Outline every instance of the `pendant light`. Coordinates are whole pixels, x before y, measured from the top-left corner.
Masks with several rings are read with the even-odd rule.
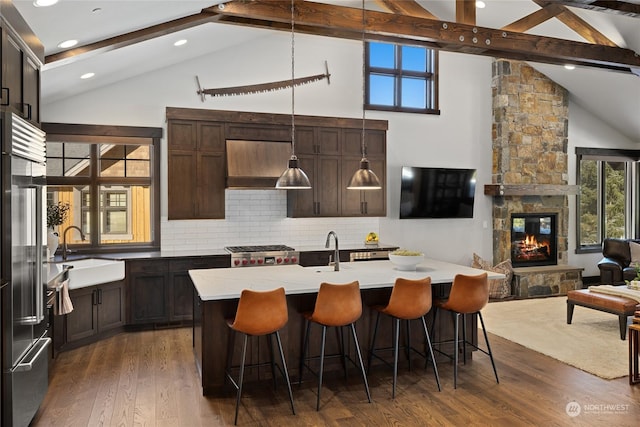
[[[365,9],[364,0],[362,0],[362,78],[362,99],[363,103],[362,118],[362,130],[361,139],[362,157],[359,168],[353,175],[346,189],[357,190],[378,190],[382,188],[379,179],[373,171],[369,167],[369,162],[366,156],[365,127],[365,108],[366,100],[365,81],[366,77],[365,64],[366,60],[365,49]]]
[[[291,78],[292,82],[291,91],[292,117],[291,115],[291,127],[292,149],[291,156],[288,162],[288,168],[282,174],[277,181],[275,187],[277,189],[310,189],[311,185],[309,179],[305,173],[298,165],[298,159],[295,153],[295,50],[294,27],[294,0],[291,0]]]

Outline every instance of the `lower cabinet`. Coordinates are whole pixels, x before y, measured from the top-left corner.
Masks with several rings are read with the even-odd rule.
[[[129,323],[135,325],[154,323],[161,323],[168,322],[169,318],[169,313],[168,268],[169,262],[165,260],[126,260],[126,276],[128,283],[127,287],[129,302]]]
[[[69,344],[125,326],[125,300],[124,293],[125,285],[123,280],[111,283],[71,290],[69,294],[74,307],[73,311],[65,316],[65,343]]]
[[[174,259],[152,260],[126,260],[126,275],[128,283],[129,313],[129,324],[137,325],[191,321],[193,317],[193,303],[194,291],[192,282],[188,274],[188,270],[208,268],[228,268],[230,264],[230,259],[228,255],[197,257],[183,257]]]

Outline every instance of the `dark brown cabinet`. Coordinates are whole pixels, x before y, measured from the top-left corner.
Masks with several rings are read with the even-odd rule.
[[[140,325],[189,321],[193,318],[193,301],[194,293],[193,284],[188,274],[188,270],[208,268],[228,268],[230,264],[230,255],[216,255],[203,257],[183,257],[172,259],[159,259],[149,260],[139,259],[126,261],[126,273],[128,284],[129,312],[129,323],[133,325]]]
[[[344,184],[341,192],[342,200],[342,216],[386,216],[386,131],[368,130],[365,133],[366,142],[365,146],[367,159],[369,160],[370,168],[378,177],[382,185],[382,190],[348,190],[346,186],[355,172],[359,168],[362,157],[362,130],[352,129],[345,129],[343,133],[342,158],[342,179]]]
[[[220,219],[225,217],[225,149],[224,124],[220,123],[190,120],[170,120],[168,126],[168,173],[169,177],[168,188],[168,219]]]
[[[39,123],[40,119],[39,105],[40,91],[40,66],[38,61],[30,56],[25,43],[11,30],[9,25],[2,19],[0,23],[1,40],[0,45],[1,82],[0,99],[0,105],[7,108],[28,120]]]
[[[288,190],[288,217],[333,217],[340,216],[341,209],[340,186],[341,171],[340,166],[341,161],[340,152],[340,128],[303,128],[296,130],[296,153],[299,159],[299,165],[308,176],[312,186],[311,190]]]
[[[163,323],[169,320],[168,261],[162,260],[126,260],[126,272],[128,297],[129,301],[129,323],[134,325],[144,324]]]
[[[82,340],[119,328],[124,327],[125,323],[125,311],[124,280],[111,283],[71,290],[70,297],[75,309],[65,316],[65,343],[70,344]]]
[[[169,261],[169,278],[170,282],[169,299],[169,321],[187,321],[193,318],[194,287],[188,273],[189,270],[214,268],[228,268],[230,264],[229,256],[217,256],[213,257],[192,258],[172,260]]]

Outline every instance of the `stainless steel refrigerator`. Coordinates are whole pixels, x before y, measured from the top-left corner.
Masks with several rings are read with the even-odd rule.
[[[46,279],[43,274],[43,262],[46,249],[45,242],[45,182],[46,168],[45,133],[13,113],[5,112],[0,117],[0,130],[2,153],[0,170],[1,190],[1,277],[8,282],[2,289],[2,426],[11,427],[28,426],[40,406],[48,387],[48,347],[46,305]]]

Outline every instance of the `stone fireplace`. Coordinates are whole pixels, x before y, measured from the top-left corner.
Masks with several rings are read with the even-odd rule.
[[[568,185],[567,136],[568,122],[568,94],[566,90],[523,62],[498,59],[494,62],[492,86],[493,98],[493,114],[492,137],[493,159],[492,184],[485,186],[485,194],[493,196],[493,260],[495,264],[511,258],[514,268],[514,296],[519,297],[543,295],[564,294],[569,289],[580,288],[582,284],[580,270],[567,265],[568,253],[568,223],[569,219],[568,194],[575,194],[575,187]],[[538,237],[546,240],[547,223],[540,218],[549,218],[549,226],[554,228],[555,241],[549,241],[548,252],[540,248],[535,256],[529,252],[534,261],[527,263],[522,259],[514,260],[513,243],[527,250],[526,234],[537,227]],[[514,229],[513,218],[519,219]]]

